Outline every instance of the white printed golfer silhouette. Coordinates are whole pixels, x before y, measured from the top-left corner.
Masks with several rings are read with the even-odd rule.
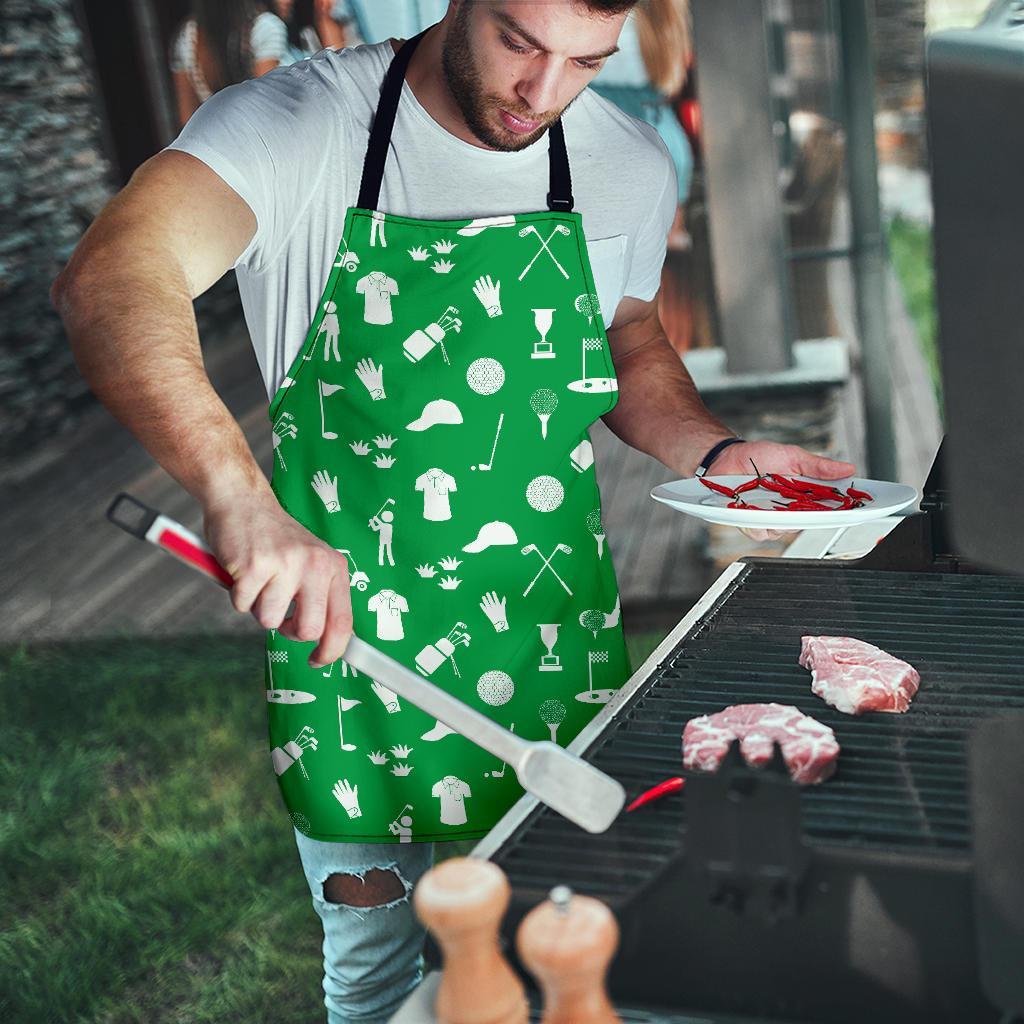
[[[398,817],[391,822],[388,827],[391,834],[399,837],[399,844],[412,843],[412,817],[404,812],[413,809],[412,805],[406,804],[400,812]]]
[[[480,607],[498,633],[510,630],[506,612],[506,599],[503,595],[500,599],[496,591],[492,591],[484,594],[480,602]]]
[[[333,384],[326,382],[321,379],[318,383],[318,389],[320,405],[322,436],[325,439],[338,439],[338,433],[326,429],[324,405],[323,399],[345,388],[339,384]]]
[[[330,477],[326,470],[319,470],[314,475],[311,485],[317,495],[321,499],[328,513],[333,513],[339,511],[341,507],[338,498],[338,484],[337,477]]]
[[[323,304],[324,314],[314,342],[314,348],[322,333],[324,337],[324,361],[330,361],[332,351],[334,361],[340,361],[340,355],[338,347],[338,340],[340,328],[337,313],[337,307],[335,301],[329,300]]]
[[[368,610],[377,612],[377,639],[395,641],[404,639],[404,631],[401,615],[410,611],[406,598],[389,588],[384,588],[368,600]]]
[[[433,786],[431,792],[432,796],[440,799],[440,820],[442,824],[455,826],[467,823],[467,816],[464,803],[465,798],[472,796],[470,788],[466,783],[452,775],[446,775]]]
[[[384,229],[385,214],[379,211],[373,211],[371,214],[371,226],[370,245],[375,248],[378,237],[379,237],[381,247],[387,247],[386,239]]]
[[[369,324],[386,325],[393,322],[390,296],[399,294],[397,281],[380,271],[374,271],[361,278],[356,285],[356,293],[364,295],[364,321]]]
[[[473,289],[474,293],[483,306],[489,318],[495,318],[502,315],[502,309],[500,299],[500,281],[494,283],[489,275],[479,277],[476,281]]]
[[[355,371],[357,377],[367,390],[373,401],[378,401],[386,398],[383,382],[383,367],[374,363],[372,359],[362,359],[357,363]]]
[[[391,567],[395,565],[392,552],[393,514],[389,509],[372,518],[369,522],[370,527],[379,534],[378,562],[379,566],[384,566],[384,555],[387,554],[388,562]]]
[[[458,490],[455,479],[440,468],[433,467],[415,480],[415,490],[424,494],[424,519],[431,521],[449,521],[452,517],[448,494]]]
[[[543,564],[537,574],[525,589],[522,596],[526,597],[545,569],[551,572],[566,591],[572,597],[572,592],[568,585],[557,572],[551,564],[552,560],[557,553],[572,554],[572,547],[563,543],[558,543],[549,556],[545,557],[537,546],[531,543],[521,548],[521,552],[524,556],[534,551],[541,557]]]
[[[358,798],[358,786],[353,786],[346,780],[339,779],[332,788],[332,793],[345,810],[350,819],[359,818],[362,814]]]
[[[551,240],[557,235],[567,236],[571,234],[570,228],[563,224],[556,224],[546,240],[542,237],[536,227],[530,223],[518,232],[520,238],[526,238],[530,233],[536,235],[541,244],[536,253],[520,274],[518,279],[522,281],[534,264],[542,252],[546,252],[565,279],[569,280],[569,274],[559,262],[549,247]]]
[[[293,739],[289,741],[282,747],[275,747],[271,752],[272,762],[276,775],[280,776],[292,765],[298,763],[301,770],[308,780],[301,758],[307,749],[313,751],[317,750],[318,742],[313,733],[312,727],[305,725]]]

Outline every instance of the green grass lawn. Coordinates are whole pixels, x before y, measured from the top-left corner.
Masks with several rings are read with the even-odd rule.
[[[942,405],[941,374],[938,347],[931,228],[897,216],[888,225],[889,252],[896,274],[901,284],[906,306],[915,326],[932,379],[941,415]]]
[[[119,639],[0,651],[0,690],[4,711],[0,732],[0,1018],[6,1024],[126,1024],[130,1022],[311,1024],[322,1019],[320,923],[314,911],[268,756],[261,639],[200,636],[172,641]],[[631,658],[637,667],[663,637],[646,635],[630,639]]]

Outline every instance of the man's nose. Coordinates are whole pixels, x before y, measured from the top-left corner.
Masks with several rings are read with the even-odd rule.
[[[561,74],[561,68],[553,61],[542,63],[520,81],[517,90],[519,97],[529,108],[532,114],[542,116],[547,113],[558,109],[557,104]]]

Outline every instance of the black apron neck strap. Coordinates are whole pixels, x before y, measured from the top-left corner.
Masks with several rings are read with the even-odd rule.
[[[363,169],[357,205],[360,209],[377,210],[387,155],[407,69],[416,47],[426,33],[426,29],[407,41],[393,58],[383,81],[380,98],[370,133]],[[553,122],[548,131],[549,147],[549,190],[547,196],[548,209],[555,212],[571,212],[573,207],[570,172],[561,119]]]

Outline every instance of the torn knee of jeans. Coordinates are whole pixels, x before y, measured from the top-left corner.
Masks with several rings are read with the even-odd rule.
[[[354,909],[381,908],[392,906],[407,899],[412,887],[402,876],[396,867],[374,867],[362,872],[344,873],[332,873],[323,881],[323,897],[325,902]]]

